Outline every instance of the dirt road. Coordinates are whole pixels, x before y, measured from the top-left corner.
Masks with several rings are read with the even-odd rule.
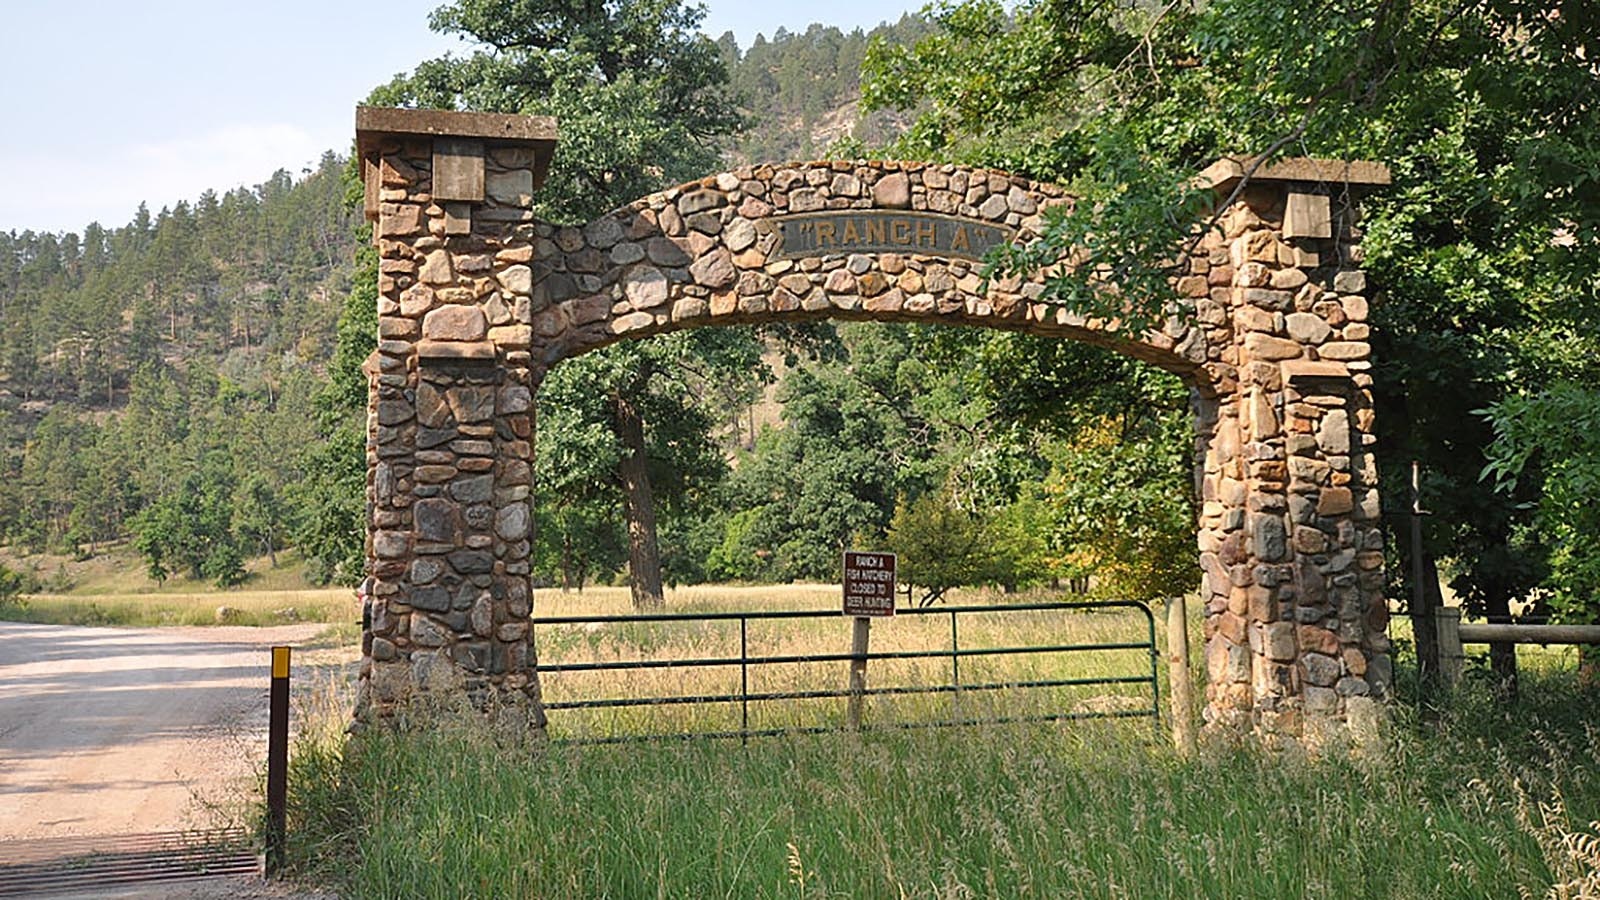
[[[320,633],[325,625],[307,624],[265,628],[181,628],[125,629],[32,625],[0,622],[0,839],[165,831],[217,824],[206,805],[237,803],[251,789],[254,769],[264,759],[269,646],[301,643]]]

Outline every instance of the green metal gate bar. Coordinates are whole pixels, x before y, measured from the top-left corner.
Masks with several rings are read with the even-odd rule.
[[[532,618],[536,639],[540,628],[625,626],[643,623],[687,624],[720,622],[739,623],[739,655],[634,659],[539,664],[540,673],[637,672],[651,670],[723,669],[739,667],[739,691],[727,693],[694,693],[663,696],[586,697],[545,702],[547,711],[623,709],[641,707],[739,705],[739,728],[570,738],[576,743],[606,743],[686,737],[739,738],[842,730],[842,725],[751,728],[750,704],[852,697],[846,688],[775,691],[750,690],[751,671],[760,667],[834,662],[938,659],[949,661],[949,682],[867,688],[858,696],[875,697],[949,694],[957,704],[961,695],[1093,686],[1148,685],[1149,705],[1131,709],[1088,711],[1052,709],[1025,715],[967,716],[956,706],[951,716],[934,719],[872,723],[871,728],[916,728],[1032,721],[1149,717],[1160,736],[1158,662],[1154,618],[1147,604],[1135,601],[1065,601],[906,609],[895,617],[948,616],[950,645],[944,649],[872,651],[862,656],[848,652],[812,654],[750,654],[750,623],[779,620],[841,620],[840,612],[825,610],[793,610],[679,614],[658,613],[612,616],[549,616]],[[1129,609],[1143,615],[1143,640],[1031,644],[999,647],[962,647],[959,623],[966,617],[1034,612],[1087,612]],[[961,682],[961,660],[1041,654],[1123,653],[1143,652],[1148,672],[1093,677]]]

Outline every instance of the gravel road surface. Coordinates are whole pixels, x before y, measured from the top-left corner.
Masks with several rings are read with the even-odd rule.
[[[252,773],[264,758],[270,645],[306,642],[326,626],[305,624],[266,628],[93,628],[0,622],[0,839],[170,831],[218,824],[207,805],[219,804],[232,813],[253,788]]]

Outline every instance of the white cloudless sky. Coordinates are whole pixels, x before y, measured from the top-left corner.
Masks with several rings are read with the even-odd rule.
[[[127,224],[141,200],[154,211],[212,188],[220,192],[261,182],[281,167],[297,174],[330,149],[345,154],[353,138],[354,107],[372,88],[428,59],[465,46],[428,30],[427,19],[440,0],[276,0],[270,4],[224,0],[6,0],[0,25],[0,193],[0,231],[76,231],[94,220],[109,228]],[[744,49],[759,31],[769,37],[780,27],[799,32],[812,22],[866,30],[921,7],[921,0],[756,0],[711,0],[702,29],[713,38],[731,29]]]

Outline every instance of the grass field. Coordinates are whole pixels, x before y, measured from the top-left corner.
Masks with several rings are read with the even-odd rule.
[[[0,551],[0,562],[16,571],[29,573],[43,588],[20,596],[20,602],[0,604],[0,619],[48,624],[149,627],[180,625],[274,625],[304,622],[346,623],[359,620],[359,607],[350,588],[323,588],[310,584],[295,551],[280,553],[275,567],[265,557],[248,560],[246,584],[230,589],[219,589],[209,583],[176,575],[159,584],[148,577],[136,553],[126,544],[104,546],[98,554],[84,559],[46,554],[18,556],[10,547]]]
[[[370,734],[349,745],[330,735],[302,740],[295,757],[292,827],[300,871],[334,882],[350,897],[1447,897],[1592,896],[1600,857],[1594,854],[1600,799],[1594,768],[1600,735],[1566,709],[1524,708],[1511,716],[1477,704],[1437,726],[1402,721],[1382,758],[1303,758],[1221,748],[1204,763],[1179,760],[1164,745],[1118,725],[1020,726],[766,739],[753,742],[703,741],[600,746],[538,746],[489,735],[469,720],[423,732]],[[1547,696],[1562,686],[1540,683]]]
[[[197,592],[69,594],[34,594],[25,596],[21,605],[5,607],[0,616],[6,620],[53,624],[151,627],[181,625],[272,625],[306,622],[341,623],[359,621],[360,610],[349,588],[313,590],[248,590]]]
[[[1600,888],[1600,697],[1578,686],[1566,656],[1530,653],[1521,705],[1499,706],[1484,685],[1471,681],[1451,712],[1423,721],[1401,702],[1381,753],[1319,757],[1212,746],[1200,761],[1183,760],[1143,722],[1096,721],[783,736],[749,741],[693,739],[597,746],[544,743],[487,731],[470,713],[415,731],[370,731],[351,741],[342,733],[350,697],[335,689],[304,710],[291,781],[291,837],[296,870],[354,897],[1433,897],[1593,896]],[[634,625],[540,636],[542,662],[704,651],[725,640],[717,634],[652,630]],[[669,598],[670,610],[761,606],[833,608],[835,587],[717,589]],[[621,590],[538,595],[539,615],[624,612],[627,598]],[[772,647],[840,647],[845,623],[833,618],[772,639]],[[556,711],[551,733],[574,736],[628,727],[655,731],[672,719],[561,720]],[[1085,639],[1117,624],[1114,617],[1075,615],[1050,626]],[[608,690],[700,690],[708,683],[635,678],[601,686]],[[906,646],[937,644],[938,635],[907,633]],[[547,677],[548,697],[562,689]]]
[[[297,551],[292,548],[278,553],[275,561],[264,556],[247,559],[244,565],[247,580],[237,589],[219,589],[204,578],[192,578],[181,571],[160,582],[150,578],[144,561],[129,541],[97,545],[94,553],[85,555],[65,555],[57,553],[24,553],[16,546],[0,546],[0,564],[31,577],[44,593],[61,593],[86,596],[111,594],[184,593],[226,593],[232,590],[271,591],[302,590],[316,587],[307,579],[305,567]]]

